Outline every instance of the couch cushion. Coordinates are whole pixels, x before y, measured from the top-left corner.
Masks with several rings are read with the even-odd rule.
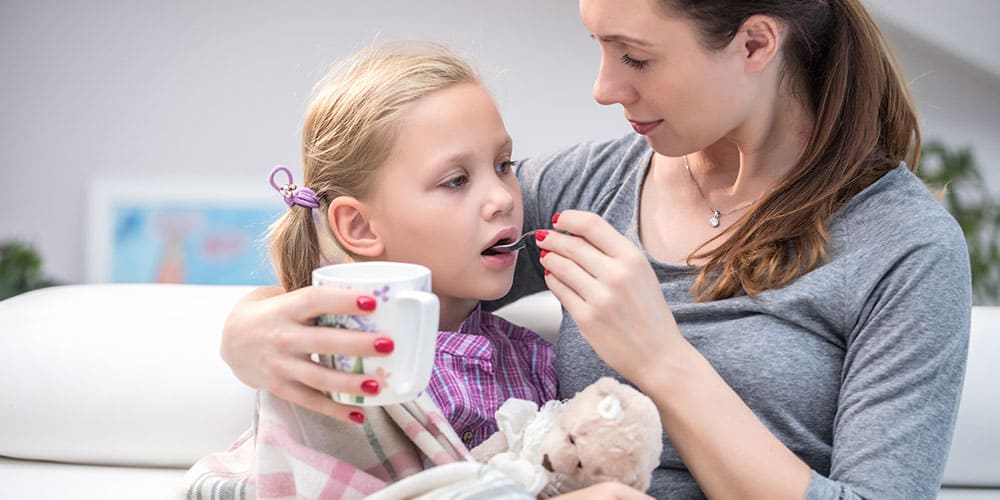
[[[1000,307],[980,307],[973,307],[968,363],[956,428],[943,480],[944,485],[1000,488]]]
[[[188,467],[196,459],[212,451],[224,450],[251,423],[256,393],[240,383],[218,355],[221,328],[228,311],[250,287],[147,284],[62,286],[34,291],[0,302],[0,375],[1,395],[0,455],[19,458],[82,463]]]

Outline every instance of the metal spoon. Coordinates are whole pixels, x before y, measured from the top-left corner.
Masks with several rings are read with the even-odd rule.
[[[527,242],[538,230],[534,230],[525,233],[511,243],[494,245],[487,250],[499,253],[509,253],[524,248]]]

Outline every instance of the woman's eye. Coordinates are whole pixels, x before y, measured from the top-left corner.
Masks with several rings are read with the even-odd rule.
[[[500,175],[504,175],[511,172],[518,162],[510,160],[507,160],[495,165],[495,172]]]
[[[441,186],[452,189],[457,189],[468,183],[468,177],[465,175],[460,175],[449,179],[445,181]]]
[[[645,68],[648,61],[635,59],[631,57],[627,53],[622,55],[621,62],[635,69],[640,70]]]

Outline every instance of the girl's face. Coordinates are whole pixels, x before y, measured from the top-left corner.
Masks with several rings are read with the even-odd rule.
[[[643,134],[656,152],[666,156],[678,156],[707,147],[734,133],[750,114],[753,97],[750,76],[745,72],[739,38],[719,52],[702,47],[694,23],[679,17],[667,16],[657,4],[657,0],[579,0],[581,18],[601,47],[601,64],[593,90],[594,99],[602,105],[621,104],[626,118],[638,133]]]
[[[492,300],[503,296],[511,287],[516,254],[486,255],[483,251],[500,241],[509,241],[520,235],[523,219],[520,189],[511,167],[512,142],[492,98],[478,84],[464,83],[439,90],[420,98],[403,111],[398,136],[388,159],[376,172],[373,193],[368,201],[371,226],[384,240],[384,253],[380,259],[421,264],[431,269],[433,288],[443,305],[450,299]]]

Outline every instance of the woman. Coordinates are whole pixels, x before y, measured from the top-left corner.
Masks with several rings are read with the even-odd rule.
[[[557,230],[539,235],[538,248],[523,250],[510,300],[548,287],[566,309],[557,348],[560,395],[566,398],[602,375],[618,373],[657,402],[665,432],[664,453],[649,493],[660,498],[935,498],[952,433],[965,366],[971,299],[968,259],[960,229],[907,168],[916,165],[919,137],[915,109],[884,39],[858,0],[800,1],[580,0],[580,15],[601,48],[602,60],[593,95],[600,104],[619,104],[637,133],[611,142],[580,145],[548,158],[524,162],[517,172],[524,192],[525,230],[553,227]],[[307,321],[321,313],[352,311],[353,296],[304,291],[256,301],[277,292],[266,289],[237,306],[226,325],[222,355],[246,384],[283,391],[291,400],[339,418],[347,411],[320,396],[341,374],[285,370],[309,351],[374,354],[365,337],[316,333]]]

